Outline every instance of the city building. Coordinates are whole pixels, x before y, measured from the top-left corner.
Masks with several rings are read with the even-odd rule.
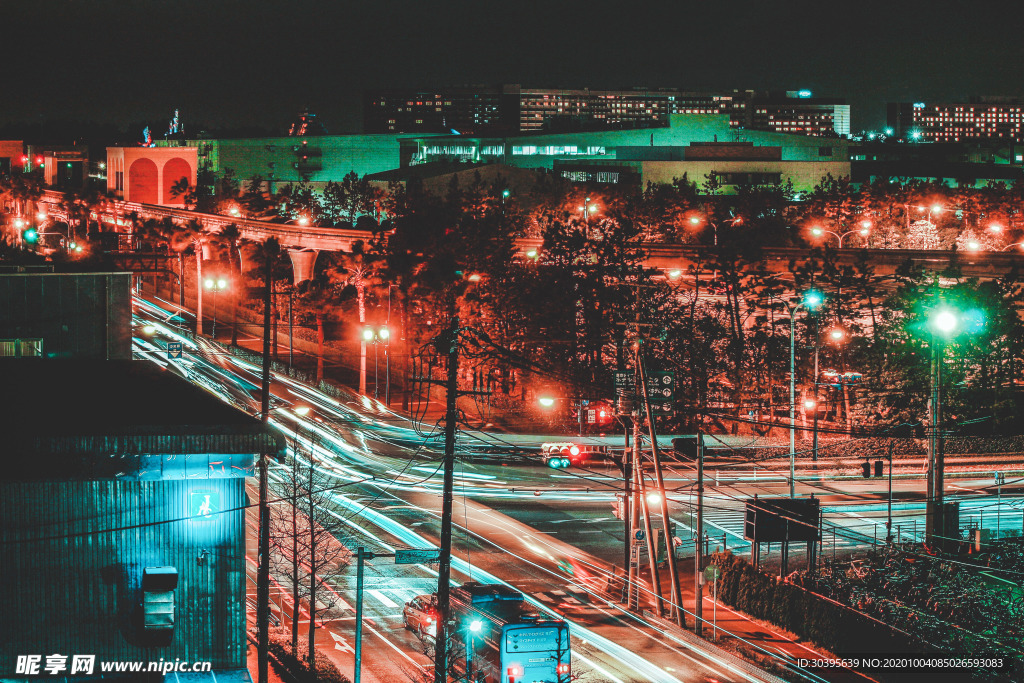
[[[560,132],[665,127],[671,114],[727,114],[733,127],[820,136],[848,136],[850,111],[844,100],[816,98],[807,90],[761,93],[749,90],[698,92],[673,89],[649,89],[609,90],[530,88],[517,85],[467,86],[425,90],[381,90],[366,92],[364,99],[364,130],[368,133],[427,133],[481,135],[511,135],[532,132]]]
[[[230,169],[243,184],[258,175],[272,190],[284,183],[307,183],[311,189],[320,190],[329,182],[338,182],[351,172],[382,182],[419,176],[436,184],[438,176],[488,164],[511,168],[563,173],[571,180],[579,179],[578,164],[591,161],[609,162],[596,171],[599,182],[628,183],[648,182],[640,162],[647,162],[650,179],[661,179],[668,171],[653,173],[657,162],[686,162],[677,172],[712,173],[706,162],[733,162],[723,173],[743,184],[743,173],[754,174],[746,179],[795,178],[801,186],[807,185],[821,166],[814,183],[827,173],[848,175],[849,141],[838,137],[825,138],[797,132],[776,132],[736,128],[728,114],[669,114],[663,127],[582,131],[532,132],[498,136],[481,136],[451,133],[354,135],[300,137],[188,140],[186,148],[154,147],[170,155],[176,149],[196,149],[199,167],[221,176]],[[712,159],[706,149],[697,149],[702,143],[744,143],[748,148],[737,157]],[[108,165],[108,185],[114,185],[120,163],[112,156]],[[432,170],[415,173],[400,170],[430,164]],[[724,145],[717,148],[717,155],[731,154]],[[775,149],[770,160],[763,156],[767,147]],[[774,168],[763,166],[769,160]]]
[[[304,182],[320,191],[327,182],[341,180],[347,173],[354,172],[361,176],[401,167],[399,135],[330,135],[314,136],[303,135],[269,138],[231,138],[186,140],[187,149],[194,150],[198,167],[220,177],[229,169],[242,184],[257,175],[273,189],[281,184]],[[164,148],[165,143],[159,140],[154,150],[161,150],[166,154],[174,154],[170,150],[184,148],[176,147]],[[108,177],[114,178],[114,168],[108,160]]]
[[[185,207],[185,195],[174,191],[175,185],[184,179],[189,187],[196,184],[198,165],[196,147],[180,146],[145,147],[108,147],[106,164],[107,178],[107,189],[126,201],[177,207]]]
[[[897,138],[917,142],[958,142],[976,139],[1002,139],[1019,143],[1024,142],[1024,100],[1016,98],[975,96],[969,98],[967,102],[940,103],[910,102],[892,102],[887,104],[887,124]]]
[[[84,145],[72,145],[62,146],[30,144],[26,146],[26,171],[42,167],[44,183],[51,188],[69,190],[83,188],[87,182],[89,166],[89,147]]]
[[[23,680],[34,674],[63,676],[62,680],[177,681],[163,665],[210,663],[180,680],[249,683],[246,658],[246,476],[253,476],[256,453],[284,457],[284,436],[170,372],[146,361],[1,359],[0,368],[4,380],[0,403],[5,463],[0,479],[0,542],[4,549],[4,590],[0,595],[0,619],[4,634],[0,657],[0,679]],[[141,661],[144,673],[117,676],[103,671],[104,664]]]
[[[645,184],[649,182],[669,182],[684,175],[700,185],[706,175],[715,175],[723,186],[720,192],[733,194],[740,185],[793,181],[797,191],[809,191],[829,172],[835,177],[850,175],[849,142],[840,138],[827,139],[799,134],[735,129],[727,115],[676,114],[669,117],[668,126],[660,128],[561,133],[525,134],[512,137],[435,136],[407,137],[399,142],[403,147],[401,155],[411,166],[441,162],[474,164],[495,163],[510,167],[554,172],[571,181],[616,184]]]
[[[107,360],[126,360],[131,358],[131,314],[130,309],[131,273],[0,273],[0,357],[73,358]]]
[[[1008,139],[990,138],[976,138],[958,142],[939,142],[927,144],[910,144],[879,140],[864,142],[851,146],[851,180],[856,183],[895,180],[940,181],[952,187],[982,187],[995,182],[1010,184],[1024,178],[1024,146]]]
[[[27,161],[24,151],[24,146],[22,140],[0,140],[0,176],[8,175],[15,171],[21,171],[24,165]]]
[[[3,646],[0,650],[0,680],[25,680],[41,675],[76,681],[196,681],[250,683],[247,666],[246,476],[253,476],[259,453],[283,460],[286,446],[284,435],[180,377],[172,364],[131,359],[131,273],[41,274],[0,274],[0,329],[6,335],[24,335],[21,346],[42,351],[0,358],[0,424],[5,458],[0,480],[0,544],[4,549],[4,590],[0,595]],[[142,672],[121,675],[104,670],[104,664],[141,663]]]

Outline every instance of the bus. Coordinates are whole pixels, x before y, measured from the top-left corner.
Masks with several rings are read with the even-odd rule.
[[[568,683],[571,678],[571,650],[568,624],[562,620],[545,619],[527,602],[519,591],[501,584],[484,584],[477,582],[467,582],[451,591],[451,613],[454,621],[453,642],[460,642],[465,655],[453,659],[466,680],[482,683]]]

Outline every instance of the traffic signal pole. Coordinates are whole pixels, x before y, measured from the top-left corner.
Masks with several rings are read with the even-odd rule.
[[[449,628],[452,525],[455,448],[455,435],[457,418],[458,376],[458,353],[459,319],[454,313],[454,297],[449,302],[451,321],[446,340],[448,347],[448,363],[446,389],[447,393],[443,489],[438,580],[438,617],[435,641],[434,683],[447,683],[448,656],[447,639]]]

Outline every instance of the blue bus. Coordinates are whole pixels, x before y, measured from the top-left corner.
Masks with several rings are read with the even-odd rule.
[[[569,625],[563,620],[543,619],[518,591],[504,585],[467,582],[451,592],[451,612],[454,622],[453,643],[460,643],[465,656],[453,657],[457,667],[467,680],[483,683],[568,683],[571,678],[571,651]],[[459,651],[453,647],[453,654]]]

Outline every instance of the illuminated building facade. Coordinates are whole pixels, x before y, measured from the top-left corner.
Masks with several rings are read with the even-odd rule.
[[[1002,139],[1019,143],[1024,141],[1024,100],[1000,97],[971,97],[968,102],[950,103],[888,103],[887,108],[887,122],[897,138],[920,142],[958,142],[975,139]]]
[[[7,175],[12,173],[21,171],[28,160],[23,150],[24,148],[22,140],[0,140],[0,176]]]
[[[809,90],[761,93],[749,90],[698,92],[673,89],[652,89],[608,90],[529,88],[518,85],[472,86],[431,90],[392,90],[367,92],[364,101],[364,126],[367,133],[424,133],[484,135],[511,135],[527,132],[562,132],[665,127],[670,115],[685,114],[697,115],[728,114],[732,127],[817,136],[847,136],[849,132],[849,106],[841,100],[813,98]]]
[[[107,147],[107,189],[125,201],[180,207],[185,205],[185,194],[176,194],[173,190],[175,184],[184,179],[190,187],[195,185],[197,176],[197,149],[193,147],[166,146],[154,147]]]

